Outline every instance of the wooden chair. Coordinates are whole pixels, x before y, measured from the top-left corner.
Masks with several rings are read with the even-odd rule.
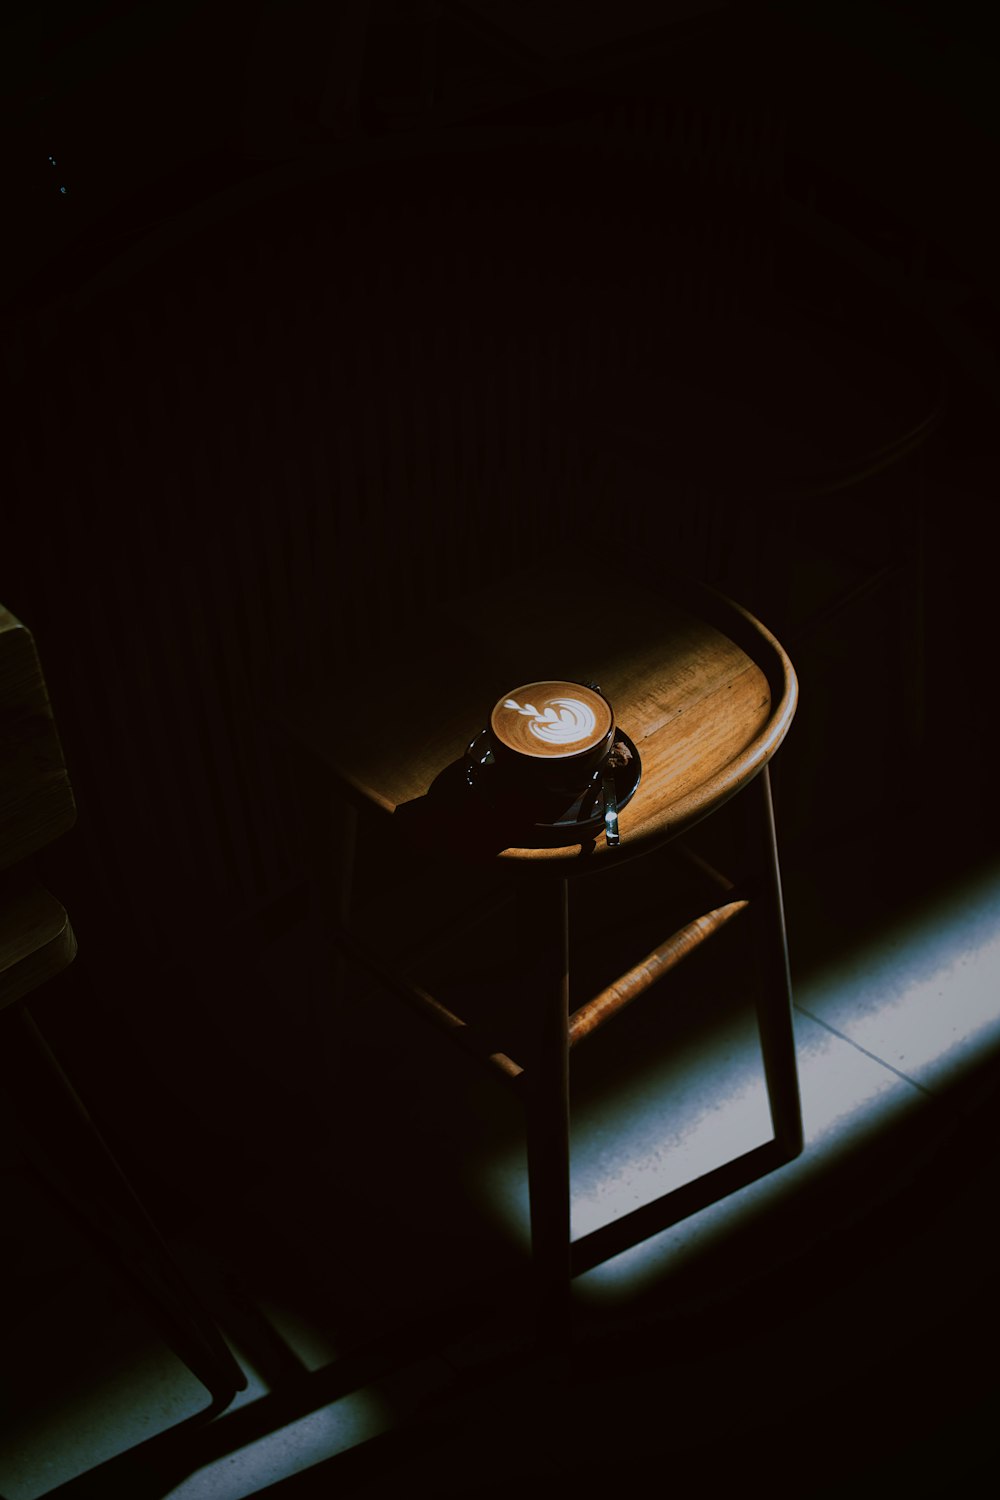
[[[676,583],[651,591],[593,583],[567,588],[563,569],[556,575],[514,579],[414,623],[389,659],[299,697],[281,716],[294,746],[321,771],[320,785],[336,794],[323,808],[321,845],[342,847],[341,865],[319,873],[341,950],[487,1064],[496,1076],[520,1094],[526,1110],[530,1216],[540,1335],[560,1341],[569,1330],[570,1276],[594,1261],[594,1250],[570,1239],[569,1052],[749,905],[757,909],[765,978],[758,1003],[759,1028],[775,1140],[768,1165],[792,1158],[803,1143],[791,1010],[791,992],[768,768],[792,721],[798,692],[792,665],[774,637],[744,610],[711,590]],[[393,922],[366,947],[351,929],[351,877],[358,836],[377,841],[376,866],[388,886],[397,858],[415,861],[422,883],[457,866],[515,887],[523,937],[533,958],[535,984],[525,996],[535,1033],[529,1059],[517,1060],[386,961]],[[546,676],[598,682],[642,760],[640,785],[620,813],[620,845],[610,848],[602,831],[565,845],[560,834],[516,827],[477,798],[464,752],[505,690]],[[569,1014],[569,881],[594,878],[672,841],[743,792],[754,867],[752,878],[739,887],[690,850],[687,855],[709,875],[718,894],[653,951]]]
[[[78,946],[66,911],[26,867],[25,861],[73,825],[75,804],[32,633],[0,605],[0,1006],[3,1034],[0,1099],[8,1125],[36,1169],[104,1253],[110,1255],[142,1299],[176,1353],[213,1396],[212,1411],[225,1407],[248,1382],[222,1337],[181,1272],[28,1010],[29,998],[71,965]]]

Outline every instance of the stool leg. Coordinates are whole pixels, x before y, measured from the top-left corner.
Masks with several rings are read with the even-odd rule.
[[[773,1128],[778,1142],[789,1158],[799,1155],[803,1146],[803,1129],[794,1037],[791,981],[784,916],[782,892],[769,772],[767,765],[747,790],[759,838],[764,845],[765,878],[757,899],[763,906],[754,925],[757,933],[762,973],[757,1006],[758,1024]]]
[[[542,1345],[559,1348],[570,1336],[570,1285],[571,1273],[568,1019],[569,993],[568,883],[562,878],[538,881],[537,888],[528,893],[533,898],[525,926],[535,964],[537,995],[533,985],[531,999],[538,1003],[537,1046],[526,1079],[527,1151],[537,1336]]]

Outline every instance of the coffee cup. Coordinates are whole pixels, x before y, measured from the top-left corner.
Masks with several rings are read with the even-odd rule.
[[[573,797],[579,795],[607,758],[615,739],[615,716],[611,705],[596,686],[567,680],[547,680],[530,682],[512,689],[496,703],[490,715],[488,737],[495,763],[511,789],[531,797]]]

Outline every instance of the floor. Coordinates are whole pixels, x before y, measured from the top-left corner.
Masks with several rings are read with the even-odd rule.
[[[804,1155],[586,1272],[575,1283],[579,1343],[570,1360],[535,1356],[516,1291],[526,1258],[527,1214],[517,1106],[407,1014],[355,981],[352,1007],[334,1022],[317,1003],[325,959],[308,907],[291,905],[239,984],[217,984],[218,1016],[203,1026],[180,1005],[189,1076],[178,1088],[179,1057],[160,1056],[145,1086],[157,1107],[171,1079],[175,1114],[153,1141],[142,1180],[179,1260],[214,1311],[250,1381],[226,1413],[205,1419],[207,1398],[125,1288],[41,1192],[11,1147],[0,1156],[17,1301],[5,1314],[6,1419],[0,1443],[2,1499],[240,1500],[252,1496],[540,1493],[559,1480],[586,1495],[657,1473],[717,1495],[756,1481],[783,1495],[969,1493],[995,1411],[996,1374],[976,1353],[997,1340],[993,1153],[1000,1135],[1000,860],[971,829],[940,848],[933,879],[918,860],[924,825],[904,816],[865,845],[785,853],[785,875],[806,1135]],[[738,924],[574,1057],[574,1231],[578,1236],[768,1141],[770,1130],[746,983],[746,939]],[[616,929],[641,942],[645,918],[630,881],[650,887],[648,860],[622,873]],[[475,972],[463,998],[488,1005],[512,978],[502,960]],[[227,1056],[230,1073],[214,1115],[198,1102],[201,1079]],[[171,1197],[170,1147],[190,1176],[185,1198]],[[583,932],[602,919],[596,890],[580,897]],[[503,951],[503,911],[495,939],[477,950]]]

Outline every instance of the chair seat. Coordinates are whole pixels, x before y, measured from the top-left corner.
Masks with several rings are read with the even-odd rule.
[[[571,875],[575,867],[644,852],[710,813],[756,773],[777,749],[795,712],[796,682],[790,663],[775,639],[745,611],[709,590],[678,582],[657,591],[600,585],[568,591],[561,581],[519,576],[429,613],[395,643],[379,665],[336,680],[302,698],[284,716],[292,735],[331,769],[355,800],[391,815],[432,842],[444,804],[432,801],[433,790],[451,777],[453,813],[458,808],[466,827],[476,824],[477,800],[458,774],[467,745],[485,725],[496,699],[519,683],[550,677],[597,682],[614,706],[618,723],[639,750],[643,775],[634,797],[620,813],[621,846],[609,852],[603,837],[571,846],[493,848],[491,854],[509,865],[541,865]],[[410,816],[423,805],[428,815],[422,823]]]
[[[35,881],[6,873],[0,880],[0,1009],[24,998],[68,966],[76,954],[76,941],[65,910],[60,903]]]

